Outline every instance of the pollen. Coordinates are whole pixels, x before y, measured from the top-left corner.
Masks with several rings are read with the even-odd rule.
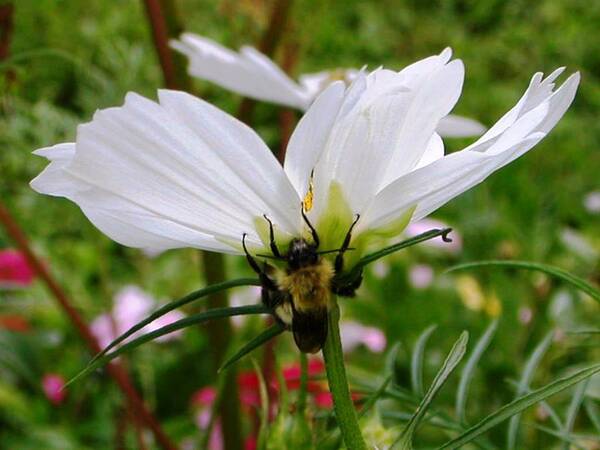
[[[313,207],[313,200],[314,196],[313,192],[313,180],[314,170],[311,174],[309,181],[309,185],[308,190],[302,202],[302,207],[303,205],[304,212],[309,212]]]

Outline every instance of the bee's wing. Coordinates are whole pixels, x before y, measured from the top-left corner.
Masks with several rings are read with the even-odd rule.
[[[328,330],[327,315],[327,308],[323,307],[301,312],[294,310],[292,321],[292,330],[295,342],[300,350],[305,353],[317,353],[323,346],[326,339]]]

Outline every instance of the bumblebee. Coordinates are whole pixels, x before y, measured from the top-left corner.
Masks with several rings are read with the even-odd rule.
[[[312,243],[303,238],[296,238],[291,241],[286,253],[281,253],[275,241],[272,221],[265,215],[263,216],[269,225],[271,255],[256,255],[284,262],[287,267],[279,269],[265,262],[262,268],[246,248],[245,241],[246,233],[242,238],[242,245],[250,266],[259,276],[262,286],[262,301],[272,312],[276,320],[292,332],[297,346],[303,353],[316,353],[323,347],[328,331],[328,317],[331,295],[352,296],[362,281],[362,275],[350,282],[342,282],[340,276],[343,270],[343,257],[345,252],[349,250],[352,230],[361,216],[357,215],[350,227],[340,248],[335,250],[319,251],[319,236],[302,209],[302,217],[311,231]],[[322,254],[338,252],[334,263],[323,257]]]

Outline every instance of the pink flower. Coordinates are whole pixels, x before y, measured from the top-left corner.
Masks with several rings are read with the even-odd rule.
[[[284,380],[286,381],[286,386],[288,390],[295,390],[300,388],[301,368],[298,363],[294,363],[283,368],[282,372]],[[311,358],[308,362],[308,374],[309,378],[315,378],[325,373],[325,366],[323,361],[318,358]],[[323,388],[322,383],[310,380],[309,379],[307,386],[307,390],[314,393],[322,390]],[[278,386],[276,386],[277,390]]]
[[[32,282],[34,277],[34,273],[32,269],[29,265],[23,253],[19,251],[11,249],[0,250],[0,287],[22,287],[30,285]]]
[[[245,286],[233,290],[229,300],[230,306],[244,306],[254,304],[261,300],[261,287],[255,286]],[[230,318],[235,327],[239,327],[246,321],[249,316],[235,316]]]
[[[200,407],[211,406],[216,399],[217,394],[215,389],[210,386],[202,388],[195,392],[192,397],[192,405]]]
[[[328,391],[323,391],[314,395],[315,405],[320,408],[327,409],[333,409],[333,401],[332,394]],[[351,392],[351,397],[354,403],[358,401],[362,398],[361,394],[353,392]]]
[[[419,289],[424,289],[428,287],[432,284],[434,277],[434,272],[431,266],[424,264],[418,264],[411,267],[408,274],[410,283],[414,288]]]
[[[596,214],[600,213],[600,191],[594,191],[587,194],[584,199],[584,205],[587,211],[591,213]]]
[[[117,293],[114,300],[114,306],[112,312],[100,315],[91,323],[91,331],[98,340],[101,347],[103,348],[109,345],[115,339],[136,324],[147,317],[157,306],[155,300],[136,286],[126,286]],[[130,338],[153,331],[183,318],[183,313],[176,311],[171,311],[148,325]],[[181,336],[182,331],[177,331],[156,339],[159,343],[177,338]]]
[[[321,392],[317,393],[314,396],[315,405],[320,408],[326,409],[330,409],[333,408],[333,401],[331,393],[326,391]]]
[[[523,324],[524,325],[528,325],[531,321],[533,317],[533,312],[531,308],[527,307],[521,307],[518,312],[518,314],[519,322]]]
[[[432,229],[438,229],[447,228],[448,224],[434,219],[426,218],[428,219],[423,219],[408,225],[405,231],[406,238],[411,238],[428,231]],[[423,245],[443,250],[454,254],[459,253],[462,249],[462,238],[454,229],[449,236],[452,240],[452,242],[444,242],[440,236],[433,239],[423,242]]]
[[[259,379],[255,371],[251,370],[249,371],[243,371],[238,374],[237,378],[240,400],[242,405],[247,408],[260,407],[260,394],[259,390],[260,384]]]
[[[252,435],[247,437],[244,443],[244,450],[256,450],[257,448],[257,437]]]
[[[65,381],[62,376],[57,374],[49,373],[43,376],[42,381],[42,388],[46,397],[53,405],[58,406],[65,400],[67,393],[64,389]]]
[[[216,390],[212,386],[207,386],[194,393],[192,397],[192,405],[194,408],[195,422],[197,427],[201,430],[206,430],[208,427],[212,418],[212,410],[217,394]],[[224,447],[224,443],[220,421],[218,419],[215,423],[210,436],[208,446],[208,450],[222,450]]]
[[[371,265],[371,269],[374,275],[379,279],[383,279],[389,275],[390,270],[390,266],[387,262],[380,260]]]
[[[367,327],[357,322],[349,321],[344,321],[341,325],[341,337],[344,351],[349,352],[351,351],[360,345],[364,345],[371,351],[375,353],[381,353],[385,348],[387,343],[385,335],[380,329],[373,327]]]

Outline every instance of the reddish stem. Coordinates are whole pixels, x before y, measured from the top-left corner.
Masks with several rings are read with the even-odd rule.
[[[159,0],[143,0],[151,27],[154,45],[158,56],[164,78],[165,86],[170,89],[176,89],[180,88],[174,62],[171,51],[168,44],[169,36],[167,26],[163,17],[161,5]]]
[[[6,4],[0,5],[0,60],[3,60],[7,58],[9,54],[10,44],[12,35],[13,25],[13,17],[14,7],[12,3],[8,3]]]
[[[13,24],[14,8],[12,2],[0,5],[0,62],[9,57],[14,23]],[[8,82],[14,81],[15,73],[12,69],[9,69],[6,74],[6,78]]]
[[[33,251],[24,232],[13,218],[4,204],[0,200],[0,221],[8,234],[24,254],[33,270],[46,285],[81,336],[92,354],[97,354],[101,349],[96,339],[83,319],[72,305],[69,298],[41,260]],[[147,408],[124,369],[117,364],[112,363],[107,366],[107,370],[125,396],[139,420],[147,425],[153,433],[157,441],[164,450],[176,450],[177,448],[169,439],[163,431],[158,421]]]
[[[293,0],[280,0],[275,2],[270,18],[268,27],[259,42],[258,49],[267,56],[272,57],[278,45],[285,30],[288,16],[292,6]],[[256,103],[254,99],[244,98],[239,107],[237,115],[238,119],[247,124],[250,123]]]
[[[280,146],[277,157],[279,161],[283,166],[288,143],[296,124],[296,115],[295,110],[288,108],[282,108],[279,113],[280,142]],[[296,42],[288,42],[283,49],[282,68],[286,73],[291,75],[294,71],[298,61],[298,56],[299,48]]]

